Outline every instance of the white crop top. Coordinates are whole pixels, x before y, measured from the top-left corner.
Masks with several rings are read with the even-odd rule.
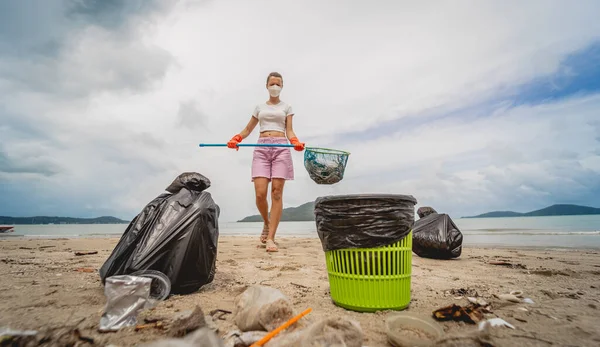
[[[255,108],[252,116],[259,120],[260,128],[260,132],[269,131],[279,131],[285,133],[286,117],[294,114],[291,106],[281,100],[278,104],[272,105],[265,103],[258,104]]]

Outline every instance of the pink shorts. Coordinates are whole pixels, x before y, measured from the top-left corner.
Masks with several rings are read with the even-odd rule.
[[[294,174],[293,163],[291,155],[290,147],[256,147],[253,152],[252,173],[252,181],[258,177],[264,177],[270,180],[273,178],[281,178],[287,180],[294,180]],[[283,137],[264,137],[258,139],[258,143],[281,144],[288,144],[287,138]]]

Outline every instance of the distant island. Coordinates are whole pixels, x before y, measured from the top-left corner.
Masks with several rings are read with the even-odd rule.
[[[509,211],[498,211],[490,212],[474,216],[467,216],[461,218],[489,218],[514,217],[556,216],[579,215],[596,215],[600,214],[600,208],[584,206],[564,204],[557,204],[542,209],[524,213]],[[314,202],[308,202],[297,207],[292,207],[283,209],[281,221],[315,221],[314,212]],[[237,222],[262,222],[262,217],[259,215],[251,215],[240,220]]]
[[[130,222],[111,216],[105,216],[94,218],[79,218],[63,217],[45,216],[23,217],[12,217],[0,216],[0,225],[27,225],[50,224],[126,224]]]
[[[596,208],[585,206],[562,204],[556,204],[542,209],[524,213],[509,211],[499,211],[489,212],[475,216],[461,217],[464,218],[487,218],[510,217],[526,217],[549,216],[585,215],[596,215],[600,214],[600,208]]]
[[[315,221],[314,212],[314,202],[308,202],[297,207],[283,208],[282,214],[281,221]],[[263,220],[260,215],[253,215],[244,218],[237,222],[262,222]]]

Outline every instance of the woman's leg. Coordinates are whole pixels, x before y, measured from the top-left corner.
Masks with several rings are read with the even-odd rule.
[[[269,227],[268,203],[267,198],[268,187],[269,179],[262,177],[255,177],[254,181],[256,200],[256,205],[260,214],[262,217],[264,222],[263,231],[261,235],[261,242],[265,244],[268,237]]]
[[[274,241],[275,236],[280,220],[282,212],[283,207],[283,203],[282,199],[283,191],[285,180],[280,178],[273,178],[272,182],[271,193],[271,197],[272,203],[269,224],[269,233],[268,240]],[[268,245],[268,250],[277,250],[273,248],[273,244]]]

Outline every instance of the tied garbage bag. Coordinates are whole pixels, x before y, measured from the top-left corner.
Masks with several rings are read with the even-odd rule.
[[[462,246],[463,236],[458,228],[447,214],[440,214],[434,213],[415,221],[413,228],[413,252],[421,257],[437,259],[445,259],[456,258],[460,256],[462,251]]]
[[[437,211],[431,207],[426,207],[420,207],[417,211],[419,218],[422,218],[434,213],[437,213]]]
[[[193,292],[213,281],[216,267],[217,245],[219,233],[218,228],[219,207],[205,189],[210,187],[210,181],[200,173],[187,172],[178,176],[167,188],[168,192],[160,195],[150,202],[144,208],[130,223],[113,251],[99,271],[103,284],[107,277],[118,275],[129,275],[142,270],[156,270],[166,275],[171,282],[171,294],[185,294]]]
[[[272,331],[290,319],[294,317],[293,308],[288,298],[280,291],[271,287],[261,286],[251,286],[235,298],[235,306],[234,319],[236,324],[240,331],[244,332],[251,331]]]
[[[100,321],[99,331],[103,332],[112,331],[116,331],[122,328],[136,325],[138,313],[144,309],[155,307],[156,301],[150,298],[151,278],[124,275],[110,277],[106,280],[105,287],[105,294],[107,301],[104,311]]]
[[[350,195],[319,197],[315,202],[315,207],[314,211],[317,230],[324,251],[352,248],[373,248],[390,245],[401,240],[409,234],[414,221],[414,206],[417,202],[414,197],[406,195],[375,195]]]

